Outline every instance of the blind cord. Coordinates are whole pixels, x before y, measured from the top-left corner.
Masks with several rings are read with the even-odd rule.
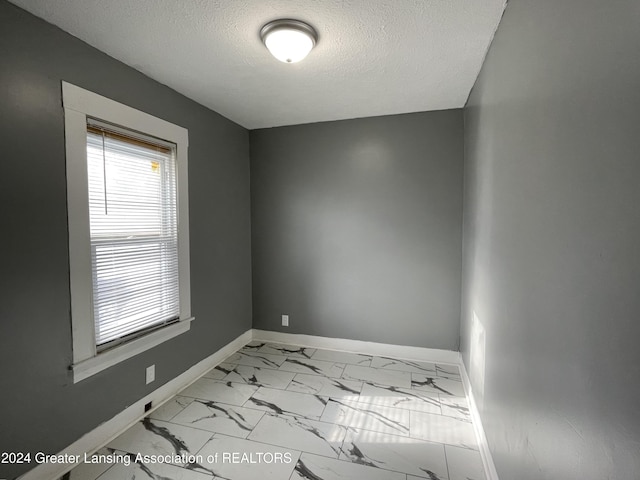
[[[108,215],[107,198],[107,191],[106,168],[106,163],[105,140],[105,133],[106,132],[102,131],[102,145],[103,167],[103,177],[104,199],[104,207],[105,215]]]

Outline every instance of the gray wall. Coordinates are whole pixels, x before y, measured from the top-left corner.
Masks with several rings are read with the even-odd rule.
[[[254,327],[261,329],[455,350],[458,344],[460,307],[463,139],[461,109],[312,124],[251,131],[251,176],[253,295]],[[290,327],[281,327],[281,314],[290,314]]]
[[[2,210],[0,332],[0,416],[0,451],[57,452],[76,439],[251,328],[251,301],[248,131],[172,91],[54,27],[1,0],[0,5],[0,144],[2,148],[2,173],[0,177],[0,203]],[[190,332],[74,385],[68,368],[72,360],[66,206],[65,161],[61,80],[65,80],[189,129],[192,310],[196,318]],[[0,464],[0,478],[10,478],[29,468]],[[155,362],[157,380],[145,387],[145,367]]]
[[[589,0],[540,1],[511,0],[465,111],[465,279],[462,330],[462,352],[482,407],[482,418],[501,479],[637,479],[640,471],[640,383],[640,323],[637,316],[640,309],[640,124],[638,114],[640,110],[640,5],[637,0],[606,2]]]

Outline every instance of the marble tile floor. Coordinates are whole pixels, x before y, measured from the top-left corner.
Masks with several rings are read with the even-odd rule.
[[[350,480],[485,480],[483,469],[464,391],[457,366],[405,360],[278,344],[251,342],[99,451],[95,462],[80,465],[63,478],[74,480]]]

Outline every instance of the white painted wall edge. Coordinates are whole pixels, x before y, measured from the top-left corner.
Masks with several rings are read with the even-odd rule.
[[[85,453],[91,454],[101,448],[151,412],[144,412],[144,406],[149,402],[153,402],[154,407],[152,411],[158,408],[182,390],[190,385],[247,343],[252,340],[252,330],[248,330],[238,337],[208,357],[193,366],[180,375],[128,407],[123,411],[86,434],[63,450],[58,454],[79,455],[81,459]],[[43,463],[22,475],[18,480],[28,480],[57,479],[74,468],[75,464],[61,464]]]
[[[464,388],[469,402],[470,412],[479,447],[479,451],[481,456],[487,480],[499,480],[497,472],[492,457],[484,430],[471,385],[461,354],[459,352],[459,365]]]
[[[261,341],[310,347],[381,356],[410,360],[424,361],[460,365],[460,354],[454,351],[408,346],[335,338],[261,330],[254,329],[252,337],[254,341]]]

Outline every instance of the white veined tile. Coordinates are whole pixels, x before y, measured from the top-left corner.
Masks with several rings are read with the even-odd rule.
[[[203,399],[235,405],[242,406],[251,395],[254,394],[258,387],[241,383],[223,382],[205,378],[201,378],[181,392],[180,395],[190,397]]]
[[[455,365],[436,364],[436,376],[443,378],[446,378],[454,380],[461,381],[461,375],[459,367]]]
[[[454,380],[413,373],[411,383],[411,387],[415,389],[425,391],[447,395],[464,397],[465,395],[464,388],[462,382]]]
[[[468,448],[477,448],[477,442],[474,430],[471,422],[456,418],[445,416],[411,411],[410,432],[410,437],[441,443]]]
[[[317,360],[365,366],[371,366],[372,356],[368,355],[337,351],[323,350],[317,349],[312,358],[313,360]]]
[[[137,423],[107,445],[108,448],[119,450],[133,454],[152,455],[184,455],[195,454],[211,437],[213,433],[197,429],[146,418],[142,421]]]
[[[383,469],[424,476],[434,479],[447,479],[447,468],[444,445],[401,436],[390,435],[371,431],[350,429],[345,438],[340,458],[364,465],[374,466]]]
[[[261,387],[244,405],[245,407],[267,411],[274,413],[301,416],[314,419],[318,419],[322,413],[326,404],[326,400],[317,396],[282,390]]]
[[[358,396],[362,388],[363,382],[357,381],[346,380],[339,378],[329,378],[324,376],[307,374],[296,374],[286,390],[303,393],[314,394],[327,397],[336,398],[341,398],[346,397],[350,398]]]
[[[410,411],[406,410],[362,403],[344,399],[338,400],[330,399],[320,419],[320,421],[385,433],[400,435],[408,435],[410,430]]]
[[[247,438],[248,439],[317,454],[337,458],[340,453],[340,448],[346,433],[346,427],[307,419],[302,417],[297,417],[274,415],[266,413]]]
[[[256,351],[240,350],[226,359],[224,363],[235,363],[243,365],[276,369],[285,361],[287,357],[283,355],[278,355],[263,353]]]
[[[300,451],[232,437],[216,434],[198,453],[204,460],[203,466],[211,470],[216,478],[238,480],[278,480],[289,479],[292,472],[300,455]]]
[[[265,345],[266,345],[266,342],[258,341],[251,341],[242,347],[241,350],[246,351],[256,351],[258,350]]]
[[[393,386],[407,388],[411,388],[411,374],[407,372],[374,368],[355,365],[347,365],[344,370],[342,377],[349,380],[358,380],[375,384]]]
[[[354,400],[365,403],[376,405],[420,411],[430,413],[441,413],[440,402],[438,394],[427,392],[422,392],[415,389],[376,385],[364,383],[360,396]]]
[[[223,379],[228,373],[228,368],[232,366],[232,364],[225,363],[221,363],[203,375],[203,377],[212,379],[219,380]]]
[[[373,357],[371,367],[402,371],[412,373],[422,373],[428,375],[436,375],[436,366],[434,363],[395,359],[384,357]]]
[[[193,400],[192,398],[179,396],[175,396],[150,414],[149,417],[153,419],[160,420],[169,421],[176,415],[189,405]]]
[[[90,463],[82,463],[74,468],[69,475],[69,480],[94,480],[96,479],[116,463],[116,461],[107,461],[109,455],[113,455],[115,454],[114,450],[104,447],[96,452],[94,455],[103,455],[106,457],[98,458],[98,461],[90,461]],[[93,455],[86,455],[90,459]],[[118,460],[115,457],[114,460]]]
[[[317,349],[313,348],[288,345],[267,343],[258,349],[258,352],[265,353],[283,355],[293,358],[303,358],[310,359]]]
[[[457,397],[442,394],[440,397],[442,412],[443,415],[445,415],[468,420],[471,421],[470,411],[468,401],[465,397]]]
[[[297,358],[288,358],[279,368],[280,370],[285,371],[318,375],[323,375],[328,377],[337,378],[341,376],[344,370],[344,364],[335,363],[310,359],[312,360]]]
[[[121,480],[154,479],[189,480],[211,480],[211,475],[168,464],[154,463],[150,463],[138,464],[134,462],[128,465],[122,464],[118,464],[114,466],[101,476],[99,480]]]
[[[264,386],[281,389],[285,389],[293,379],[296,374],[292,372],[281,371],[268,368],[255,367],[243,365],[237,365],[232,368],[224,379],[226,381],[246,383],[251,385]]]
[[[450,480],[485,480],[484,468],[482,462],[481,457],[479,452],[475,450],[471,450],[447,445],[445,448],[449,470]]]
[[[263,413],[259,411],[237,406],[215,402],[198,400],[196,399],[185,409],[172,419],[172,423],[183,425],[219,433],[245,438],[255,426],[263,415]]]
[[[312,479],[333,480],[405,480],[406,475],[398,472],[393,472],[374,467],[361,465],[351,462],[324,457],[307,453],[303,453],[300,458],[291,477],[291,480],[301,479],[306,480]]]

